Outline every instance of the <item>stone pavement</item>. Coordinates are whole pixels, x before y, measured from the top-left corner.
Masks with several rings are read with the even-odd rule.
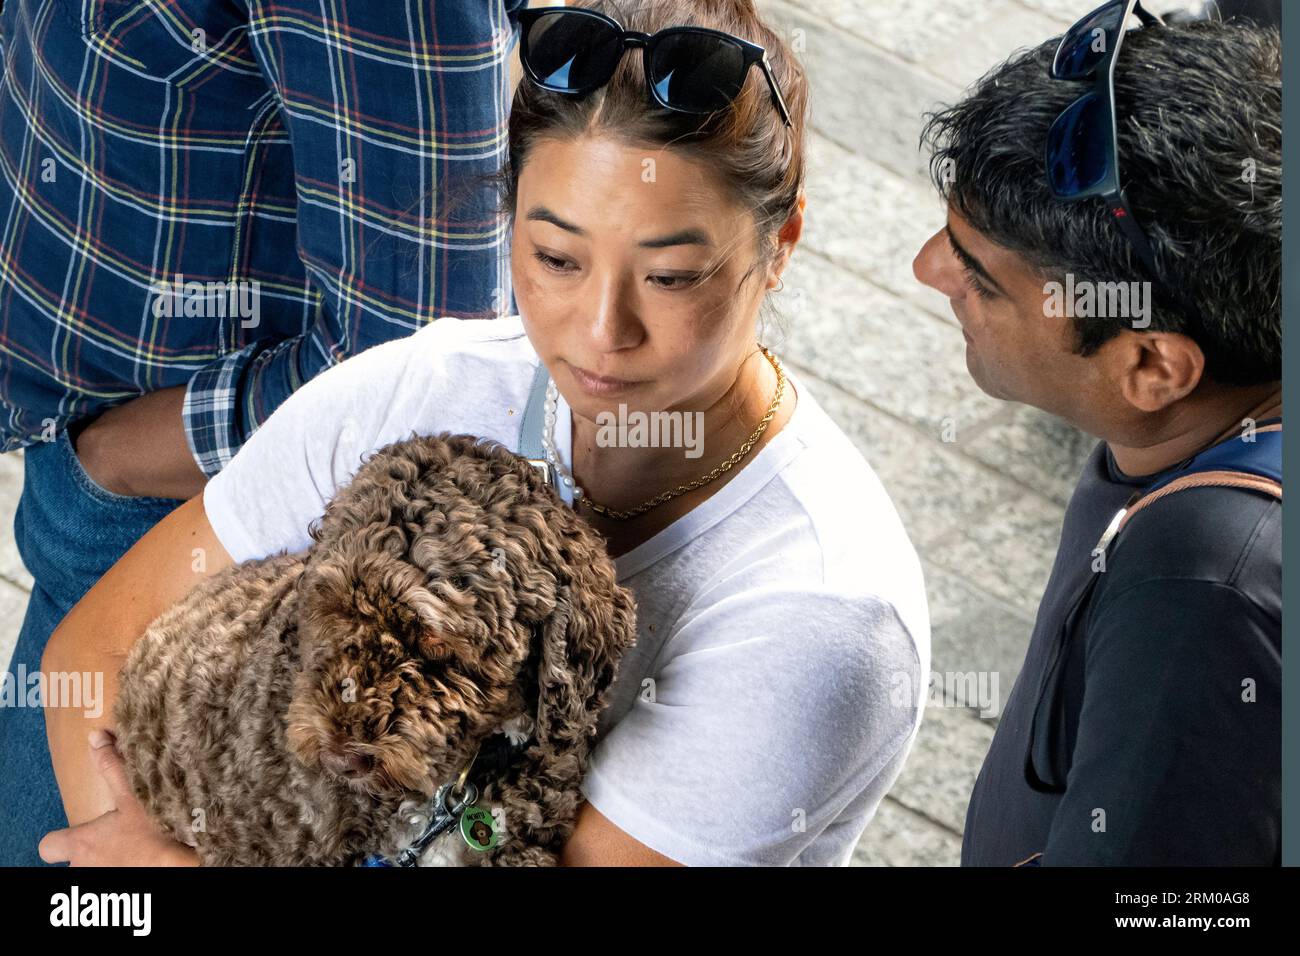
[[[792,366],[867,456],[889,489],[923,558],[931,606],[934,672],[997,679],[997,698],[1004,701],[1016,676],[1056,545],[1064,504],[1091,441],[1038,412],[985,398],[965,374],[963,337],[943,298],[918,286],[909,269],[914,252],[943,221],[943,211],[927,182],[918,143],[922,114],[939,102],[952,102],[964,87],[1015,49],[1054,35],[1096,3],[1085,0],[758,0],[761,11],[799,47],[814,88],[806,234],[778,297],[779,317],[767,341]],[[861,841],[853,862],[865,865],[956,864],[968,795],[993,731],[993,724],[948,694],[943,705],[930,706],[907,768]],[[21,453],[0,456],[0,659],[7,663],[31,585],[12,540],[12,517],[22,483]]]

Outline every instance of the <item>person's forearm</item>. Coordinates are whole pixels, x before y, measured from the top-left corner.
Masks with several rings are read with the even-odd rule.
[[[200,492],[207,480],[195,461],[186,437],[182,412],[186,386],[180,385],[154,391],[104,411],[75,435],[75,445],[78,457],[89,475],[108,490],[125,495],[163,497],[187,500]]]
[[[79,706],[50,706],[49,700],[45,709],[46,727],[53,766],[70,825],[88,821],[113,808],[110,795],[86,751],[89,732],[97,727],[115,730],[112,711],[117,697],[119,672],[133,643],[165,607],[156,595],[138,590],[133,593],[122,593],[113,587],[112,570],[76,605],[51,636],[42,660],[42,670],[48,681],[61,674],[79,674],[84,686],[87,674],[96,684],[102,675],[103,691],[93,709]]]
[[[87,739],[90,730],[97,727],[113,728],[112,714],[117,695],[119,671],[133,645],[157,616],[185,595],[198,581],[230,565],[230,558],[207,524],[201,495],[178,507],[127,552],[71,610],[50,637],[41,663],[44,674],[90,674],[92,682],[102,673],[103,693],[93,707],[46,706],[45,714],[52,761],[70,824],[91,819],[103,812],[109,797],[96,768],[88,758]]]
[[[108,789],[86,757],[87,741],[90,731],[96,728],[114,729],[112,713],[118,690],[118,673],[126,654],[110,655],[98,651],[84,635],[71,635],[67,645],[49,647],[42,661],[42,670],[48,677],[57,674],[91,675],[92,681],[102,674],[103,688],[93,712],[81,707],[47,705],[45,709],[46,729],[53,766],[70,825],[87,822],[114,808]]]

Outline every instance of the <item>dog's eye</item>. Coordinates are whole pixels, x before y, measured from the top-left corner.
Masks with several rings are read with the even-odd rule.
[[[468,576],[464,574],[457,574],[452,576],[449,580],[453,587],[459,590],[467,590],[470,586],[471,582]]]

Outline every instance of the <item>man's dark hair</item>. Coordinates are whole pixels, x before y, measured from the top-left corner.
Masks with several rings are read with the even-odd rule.
[[[1134,216],[1152,241],[1162,280],[1180,290],[1189,308],[1179,308],[1155,283],[1150,331],[1179,332],[1192,338],[1206,355],[1206,375],[1223,384],[1250,385],[1281,379],[1281,46],[1278,31],[1240,22],[1199,21],[1130,30],[1120,51],[1115,77],[1121,177]],[[1059,114],[1090,87],[1085,83],[1053,80],[1048,76],[1057,40],[1016,55],[984,77],[960,104],[928,115],[921,142],[932,150],[931,174],[938,189],[964,219],[988,239],[1022,255],[1043,277],[1059,280],[1071,272],[1077,282],[1140,281],[1149,278],[1099,198],[1068,203],[1055,200],[1045,174],[1044,147],[1049,128]],[[1090,355],[1127,325],[1124,320],[1075,317],[1079,354]]]

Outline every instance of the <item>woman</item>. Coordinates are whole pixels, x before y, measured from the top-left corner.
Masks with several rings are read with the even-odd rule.
[[[446,319],[352,357],[301,387],[262,427],[202,495],[177,509],[123,558],[71,613],[50,641],[46,669],[115,672],[131,643],[169,602],[228,563],[306,547],[308,525],[369,450],[416,432],[468,432],[523,448],[522,415],[539,361],[552,381],[544,441],[567,498],[606,537],[621,580],[638,599],[638,643],[621,665],[584,787],[585,802],[562,861],[568,864],[843,864],[901,767],[915,735],[929,662],[928,621],[919,562],[887,496],[868,465],[799,380],[757,343],[760,310],[788,263],[802,230],[806,80],[784,42],[760,21],[748,0],[667,0],[638,7],[622,26],[646,34],[687,24],[725,34],[669,33],[628,54],[616,25],[581,11],[528,13],[520,49],[526,73],[513,101],[503,206],[513,225],[511,265],[519,316],[480,322]],[[159,836],[126,793],[112,746],[86,753],[88,722],[78,711],[47,713],[54,764],[70,822],[94,821],[45,838],[42,856],[79,862],[193,862],[192,852]],[[614,439],[606,417],[671,412],[704,440],[681,448]]]

